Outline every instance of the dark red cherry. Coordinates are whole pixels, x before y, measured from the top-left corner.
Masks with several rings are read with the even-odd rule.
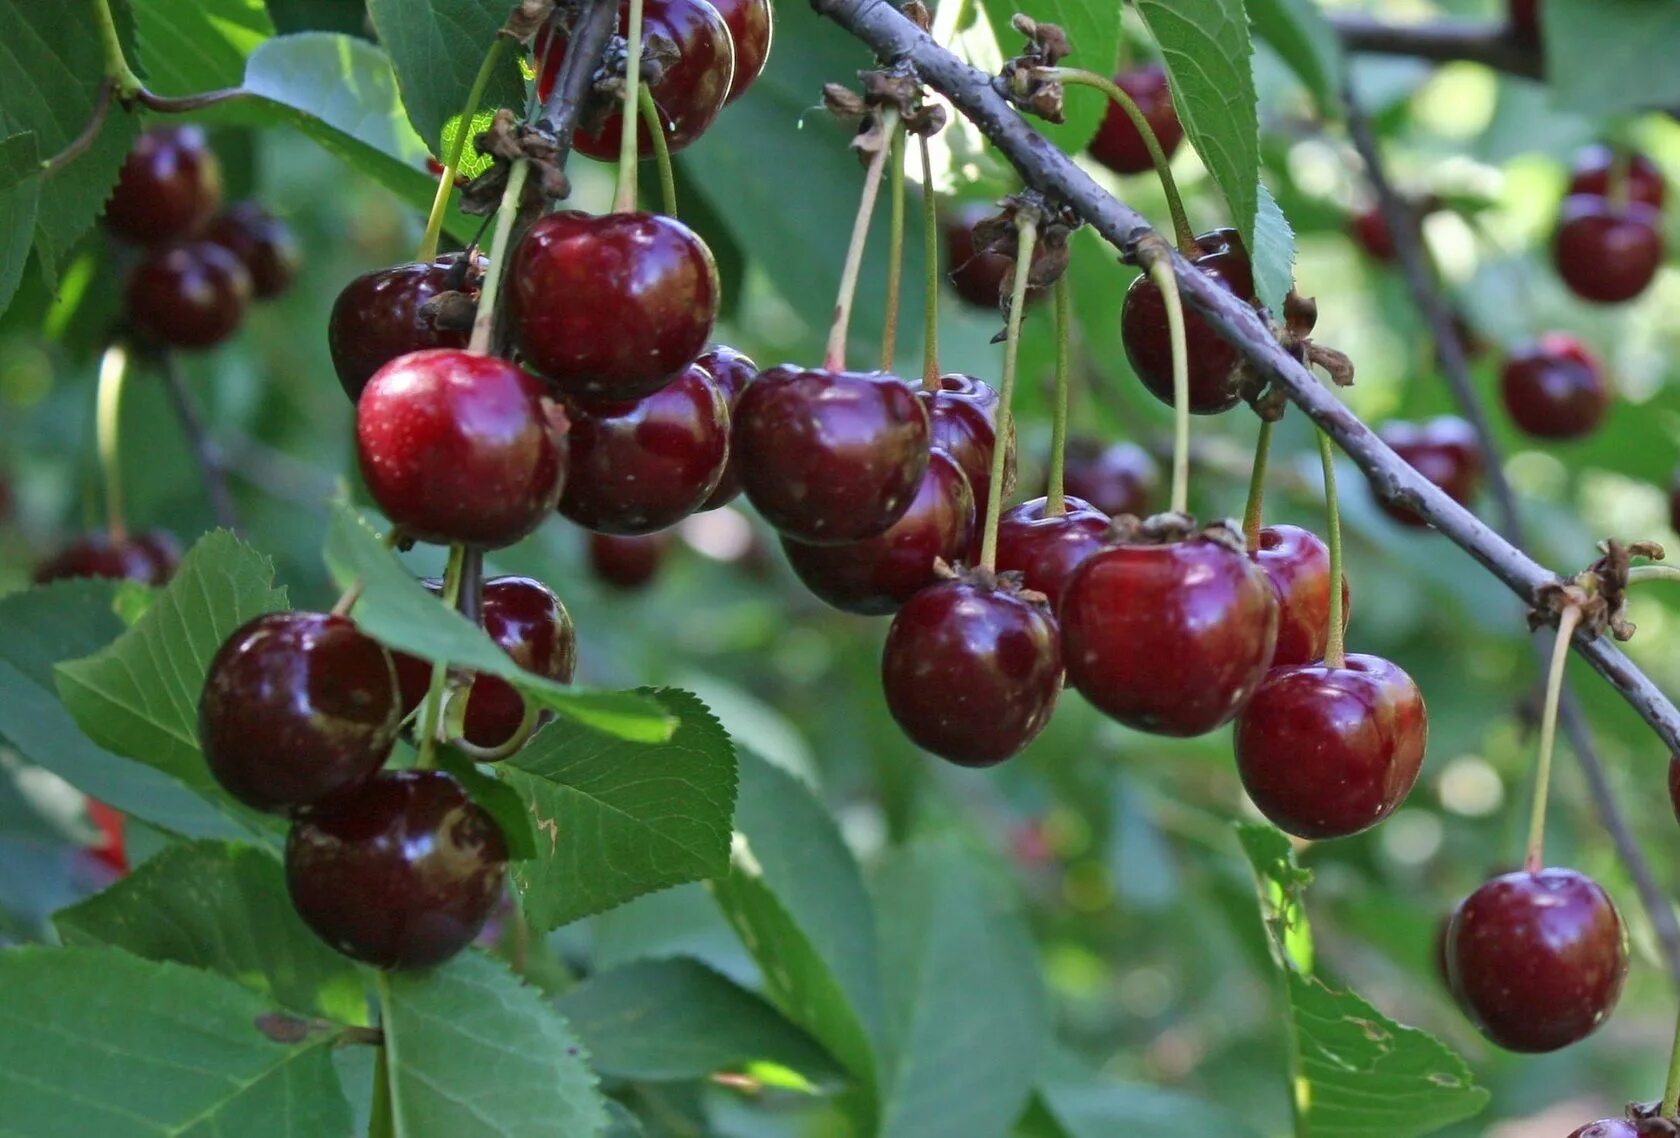
[[[1076,437],[1068,440],[1064,464],[1064,488],[1066,493],[1084,500],[1098,511],[1111,517],[1126,515],[1141,517],[1150,515],[1159,477],[1157,463],[1144,449],[1132,443],[1120,442],[1109,444],[1087,437]]]
[[[1233,718],[1261,682],[1274,654],[1279,610],[1276,595],[1265,574],[1244,555],[1215,540],[1199,536],[1163,545],[1121,544],[1090,555],[1067,578],[1059,611],[1069,680],[1097,708],[1127,726],[1163,735],[1192,736],[1208,732]]]
[[[717,488],[728,460],[730,425],[728,403],[706,370],[693,364],[673,382],[643,399],[619,403],[584,403],[576,400],[568,404],[570,457],[569,475],[558,506],[561,514],[587,529],[625,535],[645,534],[669,527],[697,510]]]
[[[1585,1125],[1572,1132],[1568,1138],[1640,1138],[1641,1132],[1635,1123],[1622,1119],[1603,1119]]]
[[[152,567],[151,580],[157,584],[165,583],[172,578],[181,560],[181,547],[175,536],[167,531],[154,529],[130,538],[131,543],[150,559]]]
[[[255,201],[243,201],[231,205],[213,220],[204,238],[227,249],[244,264],[252,280],[254,295],[259,298],[271,298],[282,294],[295,278],[300,262],[300,254],[289,227]]]
[[[1114,82],[1136,103],[1156,138],[1164,155],[1170,159],[1183,139],[1183,128],[1173,104],[1166,71],[1158,63],[1149,63],[1115,75]],[[1117,173],[1129,175],[1152,170],[1153,164],[1143,137],[1128,114],[1117,104],[1110,102],[1102,122],[1087,148],[1092,157]]]
[[[1393,263],[1397,256],[1392,233],[1383,214],[1377,207],[1373,206],[1351,217],[1348,224],[1350,234],[1371,258],[1382,263]]]
[[[589,564],[596,577],[612,588],[629,591],[642,589],[657,576],[669,543],[669,534],[659,533],[643,536],[624,536],[596,533],[588,533],[587,546]]]
[[[1344,837],[1367,830],[1388,816],[1409,794],[1421,767],[1427,743],[1427,718],[1422,694],[1404,670],[1379,657],[1350,653],[1341,668],[1317,663],[1272,667],[1237,717],[1234,744],[1238,770],[1247,794],[1264,815],[1286,833],[1311,840]]]
[[[1589,1035],[1606,1019],[1618,1000],[1628,966],[1626,938],[1617,910],[1601,885],[1571,869],[1549,868],[1538,871],[1506,873],[1481,886],[1462,902],[1449,929],[1448,960],[1452,988],[1464,1013],[1493,1043],[1516,1052],[1545,1052],[1560,1049]]]
[[[711,0],[730,31],[734,52],[734,74],[725,103],[733,102],[748,89],[763,71],[773,40],[773,11],[770,0]]]
[[[723,396],[732,422],[736,404],[741,393],[758,372],[757,365],[747,356],[732,348],[720,345],[714,347],[696,360],[696,365],[708,373]],[[731,501],[740,493],[741,487],[732,449],[717,486],[702,505],[701,510],[715,509]]]
[[[1512,35],[1520,41],[1530,45],[1537,45],[1541,40],[1540,7],[1541,0],[1509,0],[1510,24]]]
[[[1064,498],[1064,512],[1057,515],[1046,515],[1047,498],[1042,497],[1023,502],[1003,512],[997,529],[996,571],[1022,573],[1022,587],[1045,594],[1052,612],[1058,611],[1067,578],[1080,563],[1107,544],[1110,527],[1109,516],[1082,499],[1069,495]]]
[[[1311,531],[1292,525],[1263,526],[1259,534],[1259,548],[1249,550],[1250,556],[1265,573],[1277,594],[1279,605],[1279,628],[1273,667],[1313,663],[1322,660],[1328,640],[1330,597],[1330,562],[1328,546]],[[1350,613],[1348,581],[1345,574],[1342,579],[1342,620],[1345,629]]]
[[[139,136],[125,159],[103,216],[106,227],[122,238],[141,245],[170,243],[195,236],[209,221],[221,204],[221,180],[219,163],[201,127],[190,125],[149,129]]]
[[[1671,528],[1680,532],[1680,468],[1671,476],[1669,494],[1670,520]]]
[[[1563,333],[1545,333],[1534,342],[1511,353],[1501,371],[1501,396],[1508,414],[1521,430],[1539,438],[1570,439],[1587,436],[1601,423],[1613,396],[1600,364],[1580,340]]]
[[[967,477],[977,510],[983,515],[990,490],[992,465],[995,451],[998,393],[986,383],[974,377],[958,373],[950,373],[940,377],[939,391],[919,393],[929,416],[931,446],[951,456]],[[1006,498],[1013,490],[1015,474],[1015,449],[1011,438],[1005,461],[1003,493]]]
[[[389,652],[342,617],[310,612],[284,612],[261,615],[240,627],[224,642],[210,663],[199,707],[199,741],[206,761],[217,782],[237,800],[262,811],[285,814],[312,808],[369,780],[381,769],[396,738],[400,716],[396,675]]]
[[[1609,198],[1620,196],[1659,209],[1663,206],[1666,195],[1666,185],[1662,172],[1648,156],[1636,151],[1621,157],[1610,146],[1595,143],[1582,149],[1574,156],[1568,191],[1570,195],[1583,194]],[[1618,171],[1617,165],[1619,156],[1625,162],[1625,169]],[[1619,178],[1621,183],[1615,186],[1617,193],[1612,193],[1612,188]]]
[[[130,273],[125,294],[127,312],[135,328],[149,338],[177,348],[206,348],[222,341],[238,329],[251,296],[252,281],[243,263],[224,247],[205,240],[154,249]]]
[[[905,513],[921,484],[930,453],[928,417],[914,390],[896,376],[778,366],[759,374],[737,402],[732,438],[738,469],[747,498],[762,516],[784,535],[813,544],[842,544],[881,534]]]
[[[441,292],[460,291],[476,297],[479,279],[456,256],[424,264],[410,263],[366,273],[350,281],[335,299],[328,327],[329,347],[336,373],[346,393],[354,403],[374,373],[397,357],[432,348],[466,348],[471,334],[467,329],[441,329],[421,308]]]
[[[1668,783],[1671,805],[1677,821],[1680,822],[1680,756],[1671,756],[1669,771]]]
[[[515,342],[527,365],[574,397],[621,400],[647,396],[671,381],[702,353],[714,325],[719,293],[717,272],[710,251],[697,235],[672,217],[645,213],[591,215],[568,210],[538,219],[517,247],[509,277],[510,323]]]
[[[1146,276],[1139,276],[1127,291],[1121,315],[1122,341],[1128,360],[1145,387],[1164,403],[1173,404],[1172,353],[1164,296]],[[1191,413],[1216,414],[1233,407],[1241,398],[1236,386],[1238,356],[1235,351],[1193,308],[1184,308]],[[1217,230],[1197,236],[1202,253],[1193,264],[1241,300],[1252,302],[1255,294],[1250,261],[1235,230]]]
[[[1650,206],[1634,201],[1618,203],[1592,195],[1576,195],[1566,198],[1560,208],[1559,222],[1553,241],[1553,263],[1566,286],[1580,298],[1597,303],[1619,303],[1636,297],[1650,285],[1663,261],[1664,243],[1660,214]]]
[[[1441,416],[1420,425],[1401,421],[1390,421],[1378,429],[1379,437],[1401,458],[1460,505],[1468,506],[1479,490],[1484,468],[1483,453],[1474,429],[1468,422],[1455,416]],[[1410,509],[1379,499],[1379,505],[1396,521],[1412,527],[1426,527],[1429,523]]]
[[[976,223],[998,214],[998,207],[984,202],[971,202],[962,206],[943,222],[946,248],[947,275],[959,297],[975,307],[996,311],[1012,293],[1015,258],[1003,253],[977,250],[973,230]],[[1030,286],[1026,295],[1029,303],[1037,302],[1047,294],[1048,288]],[[1035,246],[1034,263],[1041,258],[1044,245]]]
[[[438,349],[408,354],[381,368],[368,383],[358,404],[356,428],[360,469],[374,501],[410,538],[439,543],[463,542],[494,548],[514,543],[534,530],[554,509],[567,473],[563,415],[548,400],[539,381],[509,361],[453,349]]]
[[[294,823],[287,842],[285,857],[288,891],[299,916],[328,944],[352,958],[386,969],[425,968],[444,962],[474,941],[502,897],[507,857],[506,841],[493,818],[469,799],[454,777],[436,770],[388,771]]]
[[[892,622],[882,652],[882,682],[888,707],[896,722],[916,745],[960,766],[983,767],[999,764],[1020,752],[1048,724],[1062,686],[1063,662],[1056,622],[1044,605],[1025,599],[1004,587],[966,580],[948,580],[923,589],[905,603]]]
[[[43,584],[57,580],[79,578],[100,578],[133,581],[149,585],[162,585],[170,579],[179,561],[179,550],[172,536],[159,530],[120,541],[113,541],[104,533],[90,533],[78,538],[36,568],[33,577],[36,584]]]
[[[922,483],[908,510],[881,535],[842,545],[810,545],[784,537],[782,545],[795,574],[819,598],[839,609],[863,615],[882,615],[894,612],[918,591],[937,580],[936,561],[953,564],[967,556],[975,526],[975,505],[968,482],[958,464],[942,451],[932,452]]]

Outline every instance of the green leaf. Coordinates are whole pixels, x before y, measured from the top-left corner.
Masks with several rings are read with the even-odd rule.
[[[1333,120],[1341,117],[1341,89],[1346,63],[1336,31],[1314,0],[1248,0],[1247,7],[1255,32],[1274,49],[1312,94],[1320,115]]]
[[[1298,867],[1286,837],[1268,825],[1239,825],[1238,836],[1253,867],[1274,962],[1282,974],[1288,1005],[1291,1066],[1305,1138],[1348,1138],[1354,1136],[1401,1138],[1425,1134],[1477,1113],[1488,1103],[1488,1093],[1476,1085],[1464,1060],[1427,1033],[1395,1023],[1357,995],[1332,988],[1302,970],[1310,965],[1310,941],[1300,895],[1310,876]]]
[[[608,1100],[607,1105],[607,1128],[604,1132],[602,1138],[643,1138],[645,1132],[639,1119],[626,1108],[616,1101]]]
[[[324,554],[330,573],[344,589],[360,582],[365,590],[352,615],[363,632],[389,646],[430,661],[444,660],[452,665],[507,679],[535,702],[581,724],[624,739],[649,743],[670,739],[675,722],[646,696],[622,692],[596,692],[565,686],[523,670],[477,626],[437,600],[402,564],[351,506],[335,502]]]
[[[31,132],[24,132],[0,140],[0,314],[7,308],[20,283],[33,241],[41,181],[37,137]]]
[[[197,710],[209,661],[231,633],[255,616],[287,608],[286,590],[273,588],[273,562],[229,533],[221,530],[202,538],[185,556],[177,573],[141,619],[106,648],[86,658],[59,664],[55,674],[63,703],[90,738],[103,747],[155,767],[242,816],[213,779],[199,749]]]
[[[1004,59],[1018,54],[1026,40],[1011,24],[1014,15],[1021,12],[1037,21],[1059,25],[1066,33],[1074,51],[1063,63],[1109,77],[1115,72],[1120,46],[1123,5],[1106,0],[985,0],[985,8]],[[1064,105],[1065,123],[1053,124],[1034,119],[1032,124],[1068,154],[1080,153],[1089,144],[1107,111],[1108,99],[1096,91],[1070,86]]]
[[[390,57],[408,116],[420,137],[442,155],[445,124],[458,120],[483,60],[514,6],[507,0],[431,0],[424,4],[408,0],[369,0],[368,8],[380,40]],[[480,106],[522,108],[525,100],[525,84],[520,73],[517,51],[504,50]]]
[[[262,998],[221,977],[175,964],[151,962],[113,949],[19,949],[0,952],[0,990],[7,994],[0,1016],[0,1102],[5,1102],[3,1132],[22,1138],[97,1135],[101,1138],[213,1138],[234,1133],[260,1138],[313,1138],[350,1134],[352,1120],[330,1058],[335,1034],[278,1016]]]
[[[54,923],[66,944],[116,947],[147,959],[187,965],[223,975],[292,1010],[355,1024],[366,1019],[366,1001],[360,976],[349,960],[327,947],[298,917],[288,899],[283,870],[275,858],[252,847],[204,842],[172,846],[137,868],[132,874],[100,894],[55,915]]]
[[[974,854],[949,841],[915,844],[896,855],[876,877],[875,888],[887,1024],[880,1065],[881,1138],[1003,1138],[1028,1102],[1041,1055],[1049,1043],[1048,1015],[1035,948],[1020,913],[998,900],[976,870]]]
[[[514,1138],[542,1134],[590,1136],[599,1133],[606,1124],[605,1108],[584,1052],[561,1015],[535,989],[525,985],[502,964],[470,950],[434,970],[379,975],[394,1138]]]
[[[1262,303],[1274,312],[1281,313],[1286,298],[1294,283],[1293,269],[1295,257],[1294,234],[1287,220],[1269,190],[1263,184],[1258,186],[1259,207],[1251,249],[1256,289]]]
[[[135,23],[139,65],[144,74],[147,87],[155,93],[178,96],[241,86],[248,55],[275,32],[263,0],[196,0],[188,5],[175,0],[129,0]]]
[[[1170,1132],[1203,1135],[1218,1135],[1222,1138],[1259,1138],[1259,1131],[1231,1111],[1200,1099],[1151,1086],[1092,1077],[1087,1081],[1071,1081],[1058,1077],[1041,1081],[1038,1091],[1039,1104],[1066,1138],[1112,1138],[1116,1135]]]
[[[1680,101],[1680,72],[1671,63],[1675,45],[1680,42],[1680,5],[1639,0],[1548,0],[1540,6],[1547,77],[1558,107],[1597,116],[1673,105]]]
[[[459,780],[472,800],[492,815],[503,834],[511,860],[526,860],[537,856],[538,850],[530,814],[522,797],[506,783],[482,770],[480,766],[454,747],[439,747],[437,754],[438,766]]]
[[[819,1040],[866,1088],[874,1085],[876,1045],[881,1033],[882,997],[873,908],[854,860],[827,811],[801,782],[753,755],[741,753],[735,840],[728,874],[713,883],[715,898],[764,975],[767,996],[793,1021]]]
[[[736,796],[735,751],[727,735],[695,696],[675,689],[643,690],[679,726],[669,741],[651,744],[631,741],[581,723],[561,721],[550,724],[498,769],[509,785],[523,797],[537,833],[538,857],[512,867],[527,916],[535,927],[546,930],[623,903],[650,891],[726,873],[729,867],[730,823]]]

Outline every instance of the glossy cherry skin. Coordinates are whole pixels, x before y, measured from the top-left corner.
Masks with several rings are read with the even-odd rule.
[[[1147,389],[1165,404],[1173,404],[1172,353],[1164,296],[1147,276],[1139,276],[1128,289],[1121,313],[1122,341],[1129,363]],[[1235,406],[1241,397],[1235,385],[1238,357],[1234,349],[1197,313],[1186,305],[1184,312],[1191,413],[1214,415]],[[1254,287],[1250,260],[1234,230],[1216,230],[1196,238],[1203,251],[1193,264],[1243,301],[1253,301]]]
[[[1164,155],[1170,160],[1182,140],[1184,132],[1172,101],[1166,72],[1160,64],[1150,63],[1115,75],[1114,82],[1135,102],[1154,133]],[[1087,148],[1092,157],[1115,172],[1125,175],[1141,173],[1153,169],[1152,159],[1142,136],[1127,113],[1117,104],[1110,102],[1104,118]]]
[[[1200,537],[1162,545],[1120,544],[1090,555],[1066,581],[1059,611],[1069,680],[1098,710],[1135,729],[1171,736],[1201,735],[1234,718],[1261,682],[1271,661],[1277,637],[1278,603],[1269,579],[1248,557],[1212,540]]]
[[[1527,44],[1538,44],[1541,38],[1540,9],[1541,0],[1510,0],[1509,9],[1511,30],[1514,37]]]
[[[646,587],[657,575],[669,544],[669,534],[660,533],[637,537],[590,533],[587,542],[588,563],[596,578],[616,590],[633,591]]]
[[[1427,743],[1427,717],[1421,692],[1404,670],[1379,657],[1350,653],[1341,668],[1317,663],[1272,667],[1237,718],[1234,743],[1238,770],[1249,797],[1268,819],[1287,833],[1310,840],[1343,837],[1367,830],[1388,816],[1409,794],[1421,767]]]
[[[1473,427],[1457,416],[1441,416],[1419,425],[1401,421],[1392,421],[1381,426],[1377,434],[1400,457],[1459,504],[1468,506],[1479,489],[1484,469],[1482,450]],[[1404,525],[1421,528],[1429,525],[1422,517],[1409,509],[1379,499],[1379,504],[1390,517]]]
[[[388,771],[294,823],[285,848],[287,888],[299,916],[327,943],[350,957],[384,969],[428,968],[450,958],[474,941],[502,897],[508,849],[494,818],[470,800],[454,777],[436,770]]]
[[[329,348],[336,373],[347,395],[355,402],[374,373],[397,357],[432,348],[466,348],[471,334],[466,330],[441,330],[420,308],[440,292],[462,290],[466,274],[456,270],[452,280],[452,269],[460,269],[453,257],[428,263],[408,263],[364,274],[350,281],[335,299],[328,326]]]
[[[296,242],[288,226],[255,201],[244,201],[232,204],[213,220],[205,234],[205,239],[228,249],[244,264],[251,278],[255,297],[265,299],[272,298],[283,293],[295,278],[301,258]]]
[[[38,585],[57,580],[80,578],[98,578],[133,581],[149,585],[163,585],[171,578],[179,562],[179,549],[173,537],[159,530],[116,542],[103,533],[90,533],[76,539],[34,569],[33,580]]]
[[[1595,431],[1608,409],[1613,394],[1598,361],[1577,338],[1561,333],[1547,333],[1531,344],[1516,350],[1504,363],[1501,374],[1501,397],[1508,414],[1521,430],[1539,438],[1568,439],[1581,438]]]
[[[209,222],[221,203],[220,165],[201,127],[190,125],[149,129],[137,139],[123,163],[115,187],[105,207],[104,224],[114,234],[140,245],[171,243],[194,236]]]
[[[306,810],[365,783],[381,769],[396,738],[400,718],[397,678],[389,652],[342,617],[310,612],[282,612],[262,615],[240,627],[224,642],[209,665],[199,708],[199,740],[212,775],[230,795],[253,808],[282,815]]]
[[[526,365],[555,383],[566,394],[589,399],[623,400],[644,397],[670,382],[704,351],[715,320],[719,291],[717,271],[708,247],[690,229],[670,217],[645,213],[590,215],[568,210],[538,219],[517,247],[509,276],[510,327]]]
[[[986,383],[974,377],[958,373],[950,373],[940,377],[940,390],[918,392],[929,416],[931,446],[951,456],[967,477],[977,511],[984,513],[990,490],[992,465],[995,453],[998,393]],[[1007,496],[1013,487],[1015,474],[1015,451],[1012,439],[1005,460],[1003,493]]]
[[[1096,439],[1077,437],[1068,441],[1064,465],[1064,488],[1066,493],[1082,499],[1100,512],[1111,517],[1126,515],[1142,517],[1150,514],[1159,478],[1157,464],[1147,451],[1133,443],[1121,442],[1106,444]]]
[[[741,96],[762,73],[772,46],[774,26],[773,10],[770,0],[711,0],[712,5],[723,19],[730,32],[734,51],[734,74],[724,103],[732,102]]]
[[[1618,155],[1610,146],[1595,144],[1582,149],[1574,156],[1568,190],[1569,195],[1583,194],[1607,198],[1617,196],[1611,193],[1612,183],[1618,176],[1617,165]],[[1617,190],[1629,200],[1661,209],[1666,197],[1666,183],[1661,170],[1644,154],[1636,151],[1625,155],[1626,169],[1619,174],[1624,180]]]
[[[708,373],[725,400],[732,422],[737,401],[747,385],[758,373],[758,366],[746,355],[730,347],[718,345],[701,355],[694,363]],[[726,504],[739,495],[741,486],[732,449],[717,486],[700,507],[701,511],[714,509]]]
[[[1553,263],[1566,286],[1580,298],[1597,303],[1620,303],[1638,296],[1650,285],[1663,261],[1664,241],[1659,212],[1640,202],[1615,203],[1594,195],[1575,195],[1563,200],[1553,243]]]
[[[941,451],[932,452],[923,481],[908,510],[882,534],[844,545],[809,545],[784,537],[782,545],[795,574],[815,595],[836,608],[862,615],[884,615],[894,612],[916,592],[938,580],[935,565],[939,559],[951,565],[966,557],[975,529],[975,505],[968,481],[957,463]]]
[[[1279,603],[1278,637],[1273,659],[1273,667],[1312,663],[1322,660],[1328,642],[1330,597],[1330,561],[1328,547],[1313,532],[1288,524],[1264,527],[1260,530],[1258,548],[1250,549],[1249,555],[1264,572],[1276,591]],[[1345,629],[1350,611],[1348,581],[1342,576],[1342,620]]]
[[[907,511],[922,481],[930,457],[928,416],[915,392],[898,377],[779,365],[764,372],[750,384],[737,403],[732,438],[739,473],[747,499],[782,534],[810,544],[844,544],[881,534]]]
[[[1628,966],[1626,938],[1617,910],[1601,886],[1587,876],[1570,869],[1548,868],[1535,873],[1506,873],[1482,885],[1461,903],[1449,928],[1447,954],[1451,986],[1462,1010],[1490,1041],[1508,1050],[1539,1053],[1560,1049],[1591,1034],[1608,1016],[1619,997]]]
[[[964,205],[943,222],[948,270],[947,277],[960,298],[976,308],[997,311],[1012,292],[1015,258],[998,252],[977,250],[972,228],[979,222],[998,213],[997,206],[982,202],[972,202]],[[1029,287],[1026,296],[1029,303],[1040,301],[1049,291],[1043,287]],[[1043,246],[1035,248],[1034,262],[1040,258]]]
[[[369,382],[358,403],[356,428],[360,471],[375,502],[410,538],[439,543],[463,542],[494,548],[510,545],[533,531],[555,509],[566,475],[566,442],[561,428],[564,418],[549,402],[539,381],[509,361],[453,349],[438,349],[405,355],[381,368]]]
[[[224,247],[204,240],[155,249],[132,270],[125,289],[127,314],[136,329],[153,340],[178,348],[206,348],[224,340],[239,327],[252,294],[251,278],[243,263]]]
[[[921,590],[905,603],[892,622],[882,652],[882,683],[889,710],[905,734],[920,747],[962,767],[995,766],[1020,752],[1048,723],[1062,687],[1063,661],[1056,623],[1046,607],[1008,591],[950,579]]]
[[[997,572],[1021,572],[1023,588],[1045,594],[1052,612],[1058,612],[1066,580],[1082,562],[1107,544],[1111,518],[1084,500],[1070,495],[1064,497],[1064,511],[1057,515],[1046,515],[1047,498],[1042,497],[1023,502],[1003,512],[999,519],[996,556]]]

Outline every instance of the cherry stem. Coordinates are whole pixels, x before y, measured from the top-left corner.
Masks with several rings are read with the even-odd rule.
[[[1582,617],[1582,610],[1572,604],[1561,612],[1549,668],[1540,728],[1539,754],[1525,863],[1526,872],[1537,873],[1542,867],[1545,818],[1555,741],[1557,716],[1564,673],[1574,632]]]
[[[101,132],[110,108],[115,81],[107,75],[101,82],[97,90],[94,106],[88,122],[80,134],[56,154],[42,161],[40,165],[43,173],[49,175],[71,163],[89,148]]]
[[[1257,438],[1242,526],[1246,544],[1251,552],[1258,549],[1263,515],[1264,484],[1274,426],[1273,421],[1262,419]]]
[[[663,209],[666,215],[676,219],[678,212],[677,196],[673,168],[664,126],[661,120],[650,88],[644,85],[640,90],[638,104],[642,120],[651,138],[661,190]]]
[[[643,43],[643,0],[628,0],[627,26],[626,31],[627,51],[623,95],[624,103],[621,115],[621,131],[618,164],[618,182],[614,204],[614,212],[627,213],[635,211],[637,200],[638,130],[636,110],[639,106],[640,66]]]
[[[900,124],[893,130],[890,148],[890,214],[888,270],[885,291],[885,311],[882,336],[881,371],[890,373],[894,366],[902,279],[905,214],[904,126]]]
[[[457,130],[444,161],[437,189],[416,259],[423,263],[432,261],[437,255],[443,223],[454,187],[454,181],[465,151],[466,141],[472,130],[472,123],[489,81],[502,54],[506,42],[499,34],[492,43],[476,75],[460,117]]]
[[[108,0],[92,0],[104,58],[105,73],[114,83],[119,100],[127,101],[143,88],[143,84],[127,62]]]
[[[496,318],[496,304],[503,275],[509,237],[515,221],[530,165],[524,158],[513,162],[499,207],[469,344],[467,350],[480,354],[489,354]]]
[[[103,476],[108,535],[113,542],[121,542],[127,539],[119,442],[122,398],[129,368],[130,355],[126,344],[114,342],[105,350],[99,365],[96,394],[96,449]]]
[[[997,537],[1004,486],[1008,439],[1013,429],[1012,406],[1016,377],[1020,330],[1037,236],[1038,219],[1032,212],[1024,211],[1016,215],[1018,240],[1007,325],[998,410],[980,562],[981,567],[989,572],[995,570]]]
[[[1631,195],[1631,175],[1633,164],[1633,153],[1627,146],[1617,145],[1612,149],[1612,161],[1607,180],[1607,190],[1606,199],[1612,207],[1618,210],[1625,208]]]
[[[539,721],[540,711],[529,699],[525,699],[522,719],[512,735],[500,745],[493,747],[481,747],[462,737],[455,737],[450,740],[451,746],[476,761],[483,762],[496,762],[508,758],[524,747],[534,733]],[[470,699],[470,687],[466,694]]]
[[[1324,662],[1329,668],[1342,668],[1345,664],[1344,620],[1342,587],[1343,577],[1343,550],[1338,497],[1334,465],[1334,449],[1328,436],[1322,431],[1316,431],[1323,472],[1324,492],[1327,520],[1327,541],[1329,553],[1329,626]],[[1258,537],[1251,548],[1258,548]]]
[[[1680,567],[1663,564],[1650,564],[1633,567],[1627,571],[1627,584],[1631,586],[1637,584],[1659,581],[1680,582]]]
[[[824,366],[831,371],[843,371],[845,367],[846,347],[850,319],[871,219],[877,198],[882,174],[890,147],[884,144],[872,156],[866,173],[837,295],[832,324],[826,348]],[[881,131],[889,135],[896,127],[897,113],[887,108],[882,113]]]
[[[931,393],[940,389],[940,371],[938,347],[939,329],[938,315],[940,288],[940,232],[929,144],[926,135],[917,135],[922,180],[925,267],[923,388]]]
[[[1664,1092],[1658,1114],[1661,1119],[1673,1120],[1680,1111],[1680,1017],[1677,1017],[1675,1037],[1671,1050],[1671,1055]]]
[[[1065,273],[1055,283],[1054,292],[1056,352],[1055,361],[1055,383],[1048,483],[1044,511],[1045,516],[1059,516],[1065,513],[1065,460],[1069,407],[1071,326],[1071,285]],[[996,446],[1006,446],[1006,441],[999,436]]]
[[[422,711],[420,748],[416,763],[418,769],[428,769],[434,764],[438,732],[448,672],[448,662],[440,660],[433,663],[431,676]],[[442,586],[443,602],[452,609],[457,603],[463,569],[466,547],[459,544],[451,546]]]
[[[228,482],[228,467],[220,449],[209,437],[199,408],[186,381],[177,354],[165,351],[161,359],[165,392],[185,435],[203,480],[215,522],[220,527],[237,533],[240,528],[236,507]]]
[[[1189,440],[1190,434],[1187,340],[1182,304],[1170,257],[1159,256],[1151,258],[1147,271],[1150,278],[1162,293],[1168,322],[1172,356],[1175,425],[1170,510],[1176,513],[1187,513],[1188,507]]]
[[[1193,255],[1198,249],[1194,232],[1189,224],[1181,196],[1167,158],[1148,120],[1132,98],[1108,77],[1081,69],[1060,67],[1037,69],[1037,77],[1068,84],[1088,86],[1101,91],[1127,114],[1143,140],[1165,194],[1178,246],[1185,255]]]

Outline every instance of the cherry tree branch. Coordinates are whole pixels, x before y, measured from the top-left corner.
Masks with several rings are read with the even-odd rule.
[[[1507,24],[1449,22],[1409,25],[1391,24],[1364,16],[1349,15],[1331,18],[1346,50],[1358,53],[1406,56],[1437,62],[1469,61],[1479,63],[1507,73],[1533,79],[1544,78],[1544,61],[1539,47],[1516,39]]]

